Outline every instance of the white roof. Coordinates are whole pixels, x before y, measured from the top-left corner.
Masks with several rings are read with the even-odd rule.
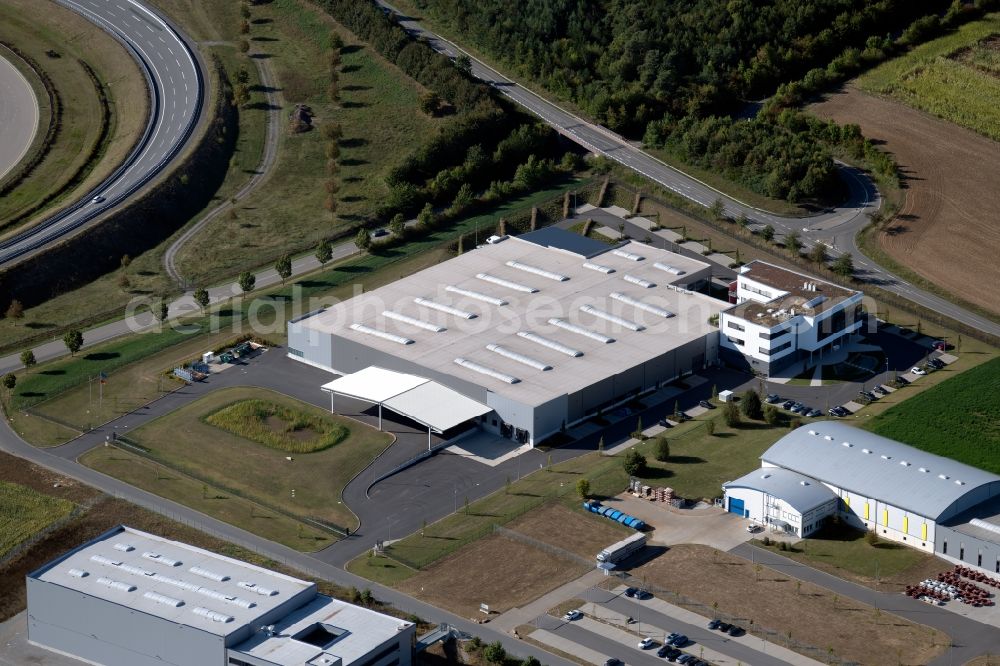
[[[590,258],[512,237],[500,244],[486,245],[343,302],[296,323],[297,327],[333,335],[407,363],[398,368],[421,375],[421,367],[458,389],[472,384],[524,405],[540,405],[585,388],[692,342],[692,355],[719,331],[709,321],[728,304],[703,294],[683,289],[674,284],[711,276],[709,265],[634,241],[621,246],[624,254],[643,258],[634,261],[610,249]],[[410,345],[351,328],[351,323],[412,341]],[[583,352],[575,357],[537,341],[540,337]],[[531,367],[490,348],[499,347],[537,362]],[[509,383],[506,378],[455,363],[457,358],[520,381]],[[559,281],[522,269],[525,265],[570,279]],[[656,263],[681,267],[686,273],[681,277],[657,267]],[[468,291],[505,302],[501,305],[468,296]],[[430,325],[434,330],[413,325],[398,315]],[[626,279],[625,275],[656,285],[648,288]],[[598,265],[613,272],[587,268],[587,264]],[[527,338],[519,333],[533,333],[537,338]],[[640,306],[655,306],[653,313]],[[442,377],[455,378],[455,385]],[[665,318],[662,311],[676,314]],[[625,301],[611,294],[625,295]]]
[[[966,508],[959,501],[973,491],[982,499],[1000,494],[1000,476],[940,456],[934,455],[873,433],[833,421],[823,421],[798,428],[781,438],[760,456],[763,461],[887,503],[937,521],[943,520]]]
[[[812,510],[839,498],[829,487],[814,479],[783,468],[764,467],[753,471],[738,479],[723,484],[724,489],[737,488],[749,488],[781,499],[801,514],[805,514]]]
[[[435,431],[441,432],[494,410],[489,407],[437,382],[413,375],[371,366],[355,373],[345,375],[322,386],[324,391],[381,404],[388,409],[413,419]]]
[[[291,666],[336,664],[338,657],[344,666],[365,658],[375,649],[390,639],[398,639],[398,632],[413,627],[412,623],[318,594],[312,602],[294,611],[275,624],[274,634],[259,633],[230,650],[283,666]],[[321,648],[294,638],[297,634],[318,623],[342,633],[329,647]]]
[[[347,396],[374,403],[383,403],[393,397],[427,382],[426,378],[389,370],[375,366],[371,366],[357,372],[345,375],[322,386],[322,390]]]
[[[122,526],[83,545],[32,573],[32,577],[180,624],[188,625],[219,636],[226,636],[257,620],[298,595],[316,595],[314,584],[188,545]],[[197,608],[219,614],[219,622]]]

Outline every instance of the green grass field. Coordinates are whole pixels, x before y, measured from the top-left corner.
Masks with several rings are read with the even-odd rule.
[[[1000,107],[996,103],[1000,96],[1000,80],[996,71],[997,51],[979,45],[1000,32],[1000,14],[995,13],[961,27],[953,33],[921,45],[901,57],[889,61],[858,78],[856,83],[866,91],[891,97],[909,105],[980,133],[995,140],[1000,140]]]
[[[950,458],[996,473],[1000,473],[1000,359],[993,360],[966,371],[906,400],[872,419],[865,426],[881,435],[895,439],[927,451]]]
[[[73,502],[44,495],[22,485],[4,482],[0,482],[0,559],[7,555],[10,551],[25,540],[35,535],[49,525],[71,513],[74,507]]]
[[[279,0],[253,6],[254,23],[250,32],[256,47],[265,51],[278,79],[285,107],[281,118],[285,118],[295,103],[307,103],[315,113],[315,131],[292,135],[282,126],[278,161],[266,185],[238,205],[237,220],[223,219],[205,229],[178,257],[178,265],[184,275],[202,284],[235,274],[247,266],[272,260],[286,251],[299,251],[312,246],[338,228],[357,221],[373,210],[388,192],[381,175],[404,156],[428,139],[447,119],[433,119],[419,111],[420,86],[336,24],[320,10],[301,0]],[[325,143],[320,127],[333,121],[342,125],[337,217],[324,210],[326,171]],[[329,51],[332,34],[340,34],[345,42],[339,79],[341,90],[341,102],[334,106],[327,97]]]
[[[341,494],[348,481],[391,443],[391,436],[358,422],[334,415],[325,410],[265,389],[242,387],[216,391],[178,410],[142,426],[131,433],[129,439],[146,448],[153,459],[219,488],[232,490],[239,495],[299,516],[316,518],[339,526],[356,527],[356,518],[341,501]],[[285,451],[260,444],[205,423],[205,417],[228,405],[249,400],[263,400],[283,410],[300,413],[312,423],[320,424],[329,431],[341,428],[350,434],[335,446],[309,453],[298,451],[290,462]]]
[[[112,447],[101,447],[84,454],[80,460],[89,467],[233,525],[238,526],[262,537],[300,551],[311,552],[324,548],[336,540],[336,535],[262,506],[244,498],[193,478],[140,456]]]
[[[351,431],[347,424],[332,422],[329,418],[286,405],[259,399],[248,399],[232,403],[204,416],[204,422],[238,436],[286,453],[313,453],[333,447],[351,435]]]

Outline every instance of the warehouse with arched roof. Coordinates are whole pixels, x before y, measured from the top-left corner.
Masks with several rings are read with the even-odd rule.
[[[794,429],[761,455],[763,468],[725,485],[727,509],[774,529],[805,536],[822,526],[825,520],[836,513],[858,528],[875,530],[879,536],[992,571],[1000,571],[1000,476],[839,422],[825,421]],[[818,493],[803,493],[812,480],[823,485],[836,500],[836,510],[828,512]],[[812,500],[803,504],[802,499],[807,496]]]

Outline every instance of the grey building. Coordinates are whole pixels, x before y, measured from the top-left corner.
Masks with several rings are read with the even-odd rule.
[[[518,442],[535,444],[564,428],[664,383],[718,362],[718,329],[712,322],[725,304],[694,290],[710,279],[711,267],[706,263],[632,241],[614,247],[560,229],[546,229],[486,245],[332,307],[288,322],[288,356],[344,376],[375,367],[424,379],[447,387],[482,405],[486,411],[471,422]]]
[[[319,594],[315,584],[120,525],[27,575],[28,637],[31,643],[87,663],[109,666],[410,666],[415,629],[413,624]]]
[[[798,505],[807,511],[820,507],[823,518],[835,512],[825,510],[824,496],[837,499],[837,511],[848,522],[860,528],[876,531],[879,536],[995,573],[1000,573],[1000,476],[838,422],[824,421],[800,427],[780,439],[761,456],[762,468],[724,486],[727,510],[779,529],[802,535],[814,530],[794,521],[769,519],[768,507],[781,504]]]

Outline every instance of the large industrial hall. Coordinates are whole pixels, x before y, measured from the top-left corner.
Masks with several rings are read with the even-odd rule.
[[[876,531],[879,536],[995,573],[1000,572],[1000,476],[831,420],[800,427],[780,439],[761,456],[762,468],[723,485],[727,509],[773,530],[805,537],[820,528],[830,516],[837,514],[856,527]]]
[[[392,400],[410,408],[398,411],[437,432],[472,424],[523,444],[536,444],[564,428],[672,380],[718,362],[718,330],[714,322],[725,303],[698,292],[712,275],[709,264],[630,240],[614,246],[559,229],[547,228],[518,237],[502,238],[390,284],[288,323],[289,357],[347,376],[372,368],[381,368],[385,389],[373,391],[369,382],[350,382],[365,389],[353,393],[342,385],[326,389],[393,409]],[[442,395],[444,387],[477,404],[458,410],[466,420],[460,425],[438,414],[436,426],[423,412],[431,407],[427,396]],[[413,399],[397,398],[408,393]]]

